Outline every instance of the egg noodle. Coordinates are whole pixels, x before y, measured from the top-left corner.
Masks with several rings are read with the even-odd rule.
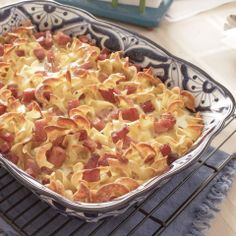
[[[106,49],[101,49],[93,44],[87,37],[70,37],[61,32],[53,33],[49,31],[36,33],[31,25],[19,27],[0,37],[0,151],[7,158],[34,178],[52,190],[73,201],[88,202],[105,202],[130,192],[146,181],[167,171],[171,163],[190,150],[194,142],[200,135],[204,126],[201,115],[195,111],[194,97],[188,92],[177,87],[169,89],[159,79],[154,77],[151,69],[141,69],[122,56],[122,52],[110,52]]]

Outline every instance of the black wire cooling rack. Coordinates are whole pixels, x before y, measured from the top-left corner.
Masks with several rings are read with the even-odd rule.
[[[146,206],[161,190],[165,185],[153,192],[141,203],[131,208],[125,213],[117,217],[112,217],[96,223],[86,223],[78,219],[64,216],[57,212],[45,203],[41,201],[23,186],[19,183],[0,166],[0,216],[9,224],[21,235],[26,236],[38,236],[45,235],[50,236],[55,235],[62,236],[66,235],[70,236],[104,235],[122,235],[121,232],[126,232],[125,235],[137,235],[139,231],[144,227],[149,228],[148,235],[161,235],[168,227],[182,212],[208,185],[220,172],[234,156],[229,155],[220,162],[216,166],[212,165],[210,160],[219,149],[228,141],[233,139],[236,132],[234,124],[226,136],[224,133],[225,138],[209,153],[202,158],[196,163],[190,167],[186,175],[180,180],[176,184],[160,201],[150,207]],[[165,204],[167,204],[170,198],[179,191],[181,191],[181,187],[195,175],[202,168],[207,168],[210,170],[208,176],[202,179],[201,183],[195,187],[179,205],[163,219],[158,217],[156,213]],[[236,116],[234,116],[225,124],[224,129],[231,125],[235,120]]]

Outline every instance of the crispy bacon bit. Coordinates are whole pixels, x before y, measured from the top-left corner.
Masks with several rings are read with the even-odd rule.
[[[75,136],[79,141],[83,141],[87,139],[88,137],[87,131],[85,130],[82,130],[78,131],[76,134],[75,132]]]
[[[6,158],[10,161],[15,164],[17,164],[19,160],[19,157],[16,155],[12,153],[8,153],[6,156]]]
[[[121,129],[114,132],[112,132],[112,135],[111,133],[113,143],[116,143],[120,140],[124,139],[127,135],[129,132],[129,130],[127,126],[126,126],[122,128]]]
[[[174,126],[176,122],[176,120],[174,116],[170,113],[163,113],[160,118],[159,120],[154,121],[154,129],[157,134],[161,133],[166,132],[174,127]]]
[[[177,153],[173,153],[173,152],[169,154],[167,158],[167,164],[170,165],[176,160],[180,157],[179,156]]]
[[[0,82],[0,89],[4,87],[4,83]]]
[[[4,47],[1,43],[0,45],[0,56],[2,57],[4,54]]]
[[[148,101],[147,101],[143,103],[140,105],[144,112],[147,113],[153,112],[155,109],[155,108],[150,100]]]
[[[94,152],[96,150],[97,146],[97,144],[94,140],[90,139],[86,139],[85,141],[84,139],[83,146],[84,146],[90,150],[92,152]]]
[[[98,154],[94,153],[93,153],[87,162],[84,166],[84,169],[92,169],[97,167],[98,161],[100,157]]]
[[[98,118],[96,118],[91,122],[93,127],[99,131],[103,130],[105,126],[105,125],[104,121]]]
[[[0,104],[0,115],[3,115],[6,111],[7,107],[4,105]]]
[[[51,163],[57,168],[61,167],[66,159],[66,152],[62,147],[58,146],[54,146],[50,152],[49,153],[47,157],[47,160]]]
[[[39,61],[43,61],[46,55],[44,49],[41,47],[37,47],[39,48],[35,48],[33,51],[33,52],[35,56]]]
[[[110,53],[110,52],[107,48],[103,48],[100,53],[97,59],[100,60],[104,60],[108,58]]]
[[[15,84],[9,84],[7,87],[7,89],[11,91],[13,97],[14,96],[16,99],[18,96],[18,90],[17,92],[18,86]]]
[[[24,90],[22,96],[22,102],[26,103],[30,103],[32,100],[35,100],[35,89],[31,88]]]
[[[47,121],[43,119],[39,119],[41,120],[36,120],[35,123],[34,136],[34,140],[37,142],[43,142],[47,139],[47,135],[44,129],[47,125]]]
[[[171,148],[169,144],[164,144],[160,146],[160,152],[161,152],[163,156],[168,156],[171,152]]]
[[[25,163],[25,171],[34,178],[36,178],[40,173],[40,169],[36,162],[35,161],[31,159],[27,159]]]
[[[129,109],[124,109],[122,112],[122,118],[125,120],[134,121],[138,119],[139,119],[139,114],[137,109],[135,108],[127,108]]]
[[[137,86],[135,85],[128,85],[126,86],[125,87],[126,91],[127,89],[127,95],[129,95],[135,93],[137,89]]]
[[[53,44],[52,35],[50,31],[45,31],[47,32],[42,32],[41,36],[38,37],[37,40],[40,44],[41,46],[47,50],[49,50],[52,46]],[[40,36],[40,33],[39,34]]]
[[[116,99],[115,94],[116,96],[119,92],[115,89],[111,88],[113,89],[103,90],[99,89],[99,91],[103,98],[105,100],[112,103],[116,103]]]
[[[68,111],[69,111],[74,108],[78,107],[80,105],[80,101],[78,99],[75,99],[68,101],[67,106]]]
[[[65,46],[69,43],[71,42],[71,37],[67,35],[62,32],[58,32],[54,35],[54,39],[59,46]]]
[[[16,55],[19,57],[24,57],[25,56],[25,52],[26,51],[22,50],[19,49],[15,51]]]
[[[100,169],[94,168],[96,169],[88,169],[84,170],[83,175],[83,180],[87,181],[88,182],[96,182],[100,180]]]

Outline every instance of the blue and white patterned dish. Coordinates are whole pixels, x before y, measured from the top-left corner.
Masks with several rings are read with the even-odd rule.
[[[143,200],[149,195],[152,190],[156,189],[166,182],[171,176],[185,168],[198,159],[204,150],[217,133],[221,130],[226,120],[232,116],[235,108],[235,102],[233,97],[229,91],[196,66],[174,56],[158,45],[146,38],[114,25],[105,23],[96,19],[91,15],[83,10],[58,4],[51,1],[27,1],[4,7],[0,11],[0,34],[9,31],[14,27],[17,27],[23,22],[30,19],[37,29],[41,31],[48,29],[54,31],[59,30],[71,35],[88,35],[99,47],[106,47],[114,51],[123,50],[125,55],[129,57],[134,62],[144,67],[152,67],[156,75],[160,77],[167,87],[178,86],[193,93],[197,102],[197,110],[201,112],[204,118],[205,128],[201,136],[194,145],[190,152],[173,163],[171,170],[164,174],[148,181],[133,191],[112,201],[103,203],[82,203],[70,201],[50,190],[45,187],[0,155],[0,163],[20,182],[35,193],[40,198],[64,214],[78,217],[87,221],[97,221],[103,218],[120,214],[126,210],[132,205]]]

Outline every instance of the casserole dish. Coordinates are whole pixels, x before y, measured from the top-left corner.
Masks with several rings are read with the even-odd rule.
[[[201,112],[204,119],[205,127],[200,138],[196,142],[193,146],[190,152],[173,163],[171,169],[163,175],[153,178],[143,184],[133,191],[125,195],[108,202],[100,203],[80,203],[70,201],[55,193],[42,185],[17,167],[1,156],[0,161],[2,164],[14,177],[42,199],[65,214],[79,217],[88,221],[96,221],[105,217],[117,215],[128,209],[131,205],[143,200],[153,190],[159,187],[173,175],[197,160],[200,155],[215,135],[222,127],[224,123],[233,113],[235,105],[234,99],[228,90],[213,80],[203,71],[191,64],[173,56],[159,46],[145,38],[113,25],[107,24],[101,21],[96,20],[94,17],[82,10],[65,6],[49,1],[42,1],[39,3],[35,1],[23,2],[3,8],[0,18],[1,24],[0,32],[3,33],[9,31],[13,28],[18,26],[29,18],[38,31],[51,30],[55,31],[59,30],[71,35],[77,36],[86,34],[89,37],[101,48],[105,47],[113,51],[117,51],[122,50],[134,63],[138,64],[142,67],[151,67],[156,75],[161,78],[167,87],[179,86],[181,88],[190,91],[195,97],[197,104],[197,110]]]

